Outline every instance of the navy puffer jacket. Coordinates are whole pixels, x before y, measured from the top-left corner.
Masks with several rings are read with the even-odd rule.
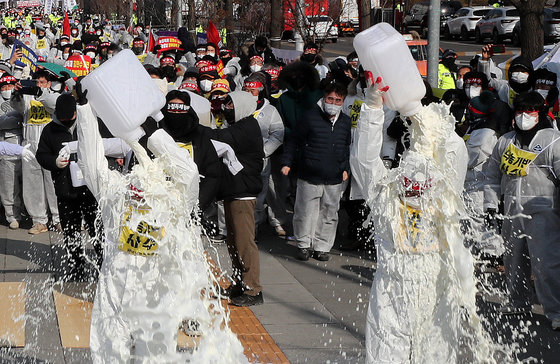
[[[342,183],[343,171],[350,172],[349,161],[349,148],[351,140],[351,121],[347,115],[340,113],[333,126],[329,118],[317,104],[308,111],[298,120],[295,131],[286,142],[282,163],[283,166],[287,166],[293,169],[295,162],[297,163],[298,177],[312,184],[324,184],[329,185]]]

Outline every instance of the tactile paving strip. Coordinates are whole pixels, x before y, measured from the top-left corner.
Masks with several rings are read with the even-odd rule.
[[[0,347],[21,347],[25,346],[25,294],[26,284],[22,282],[0,282]]]

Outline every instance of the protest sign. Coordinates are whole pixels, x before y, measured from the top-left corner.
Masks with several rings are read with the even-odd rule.
[[[28,47],[19,40],[15,40],[14,45],[12,51],[12,57],[16,49],[21,49],[22,54],[21,58],[16,61],[16,65],[23,67],[28,66],[33,74],[37,69],[38,56]]]

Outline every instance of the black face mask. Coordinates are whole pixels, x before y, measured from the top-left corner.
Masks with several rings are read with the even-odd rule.
[[[232,57],[228,56],[229,57],[222,57],[221,60],[224,66],[226,66],[229,61],[230,61]]]
[[[133,47],[132,50],[135,55],[141,55],[143,52],[143,47]]]
[[[72,118],[74,119],[67,120],[61,121],[63,120],[59,120],[63,126],[65,126],[67,128],[71,128],[74,124],[76,120],[76,117]]]
[[[9,36],[5,33],[1,34],[1,36],[2,39],[7,39],[8,37]]]
[[[13,45],[15,41],[15,37],[11,36],[8,36],[7,39],[7,43],[11,45],[12,43]]]
[[[229,124],[231,124],[235,123],[235,109],[224,109],[222,112],[226,120]]]
[[[164,110],[164,123],[166,131],[174,138],[178,138],[185,137],[195,129],[198,123],[197,122],[190,113],[171,113]]]
[[[304,54],[299,58],[303,61],[309,63],[314,63],[316,56],[316,55],[311,53],[307,53],[305,54]]]

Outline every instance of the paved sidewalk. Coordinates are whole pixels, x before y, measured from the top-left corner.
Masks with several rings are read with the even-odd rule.
[[[291,363],[363,363],[365,359],[365,320],[370,289],[375,270],[375,263],[371,256],[365,253],[347,252],[342,253],[334,248],[329,262],[321,262],[311,259],[305,263],[292,258],[297,249],[289,242],[275,236],[272,231],[264,229],[259,237],[259,244],[261,263],[261,277],[265,303],[251,308],[253,313]],[[5,348],[0,349],[0,362],[17,363],[90,363],[89,349],[67,347],[62,342],[79,341],[79,337],[62,337],[61,330],[63,319],[58,317],[52,288],[54,280],[61,274],[60,258],[62,254],[59,234],[54,232],[32,236],[22,229],[12,231],[0,225],[0,285],[9,282],[24,282],[26,297],[25,311],[29,316],[25,326],[25,347]],[[535,334],[516,339],[527,351],[521,358],[536,358],[534,362],[557,363],[560,356],[560,333],[553,331],[537,305],[534,314],[521,319],[532,322],[531,331]],[[492,329],[493,335],[501,334],[508,340],[512,340],[511,329],[519,326],[520,318],[495,317],[496,327]],[[225,244],[208,244],[208,250],[214,259],[219,259],[224,270],[230,270]],[[64,287],[54,285],[54,290],[82,300],[81,290],[93,291],[94,286],[78,289],[65,283]],[[500,301],[499,297],[487,297],[485,302],[480,301],[480,306],[485,315],[495,315],[496,307]],[[500,284],[501,276],[493,271],[481,276],[496,286]]]

